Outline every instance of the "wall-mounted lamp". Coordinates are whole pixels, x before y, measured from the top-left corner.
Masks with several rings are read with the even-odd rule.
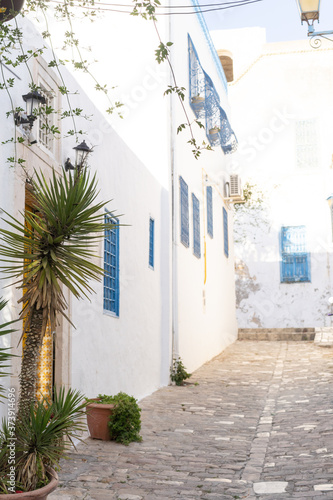
[[[46,102],[45,98],[37,91],[34,91],[22,96],[23,100],[26,102],[26,113],[19,112],[14,114],[15,126],[25,125],[29,125],[30,130],[32,129],[35,119],[36,121],[37,116],[33,113],[34,109],[38,108],[40,104],[45,104]]]
[[[319,20],[320,0],[297,0],[298,7],[300,12],[301,20],[302,25],[304,20],[309,26],[313,26],[313,23],[315,20],[319,22]]]
[[[311,39],[310,38],[310,43],[312,47],[317,48],[321,46],[321,41],[318,37],[325,38],[333,42],[332,38],[328,38],[328,35],[333,35],[333,31],[315,31],[313,24],[315,21],[319,22],[320,6],[320,0],[296,0],[299,10],[301,19],[301,23],[306,22],[308,26],[308,35]]]
[[[76,153],[75,161],[75,165],[74,167],[69,158],[68,157],[64,165],[66,172],[70,170],[81,169],[86,161],[87,161],[88,156],[93,150],[87,146],[87,145],[84,139],[83,142],[77,146],[72,149],[74,149]]]

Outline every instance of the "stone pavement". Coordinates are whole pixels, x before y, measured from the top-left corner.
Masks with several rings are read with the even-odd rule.
[[[325,349],[311,342],[268,342],[238,341],[217,357],[196,371],[187,386],[162,388],[139,403],[142,409],[142,443],[133,443],[127,447],[111,442],[103,442],[89,439],[64,463],[60,473],[61,487],[49,496],[50,500],[165,500],[169,499],[206,500],[286,500],[295,499],[304,500],[333,499],[333,349]]]

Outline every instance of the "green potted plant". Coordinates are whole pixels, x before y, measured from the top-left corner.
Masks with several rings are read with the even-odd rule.
[[[113,228],[113,224],[104,222],[104,203],[96,202],[98,194],[96,176],[91,177],[86,168],[74,170],[73,176],[57,175],[54,171],[49,182],[41,173],[35,172],[34,177],[28,179],[32,189],[31,193],[35,210],[23,212],[24,219],[22,223],[6,213],[7,228],[0,229],[0,253],[3,263],[2,270],[19,285],[23,292],[20,301],[23,305],[20,316],[24,321],[25,338],[20,377],[20,395],[13,434],[17,444],[13,458],[18,474],[14,488],[31,493],[29,499],[41,497],[32,493],[37,486],[54,476],[47,467],[58,464],[60,459],[66,452],[66,447],[61,444],[62,438],[66,436],[70,439],[77,434],[78,427],[76,414],[80,416],[86,404],[80,394],[68,391],[68,398],[61,391],[52,406],[40,405],[36,400],[37,367],[41,345],[48,325],[55,331],[58,313],[70,320],[66,315],[67,305],[61,285],[66,286],[76,297],[87,296],[92,289],[90,284],[92,279],[99,279],[104,273],[103,269],[91,262],[96,241],[103,238],[105,230]],[[10,450],[7,446],[7,430],[6,423],[1,432],[1,459],[5,460]],[[27,450],[31,448],[26,438],[30,434],[32,442],[44,442],[43,450],[36,449],[32,455]]]
[[[113,396],[104,395],[100,394],[97,399],[88,400],[87,411],[87,421],[90,434],[92,438],[107,440],[114,440],[126,445],[133,441],[142,441],[140,434],[141,426],[141,410],[138,405],[137,401],[134,397],[120,391],[117,395]]]

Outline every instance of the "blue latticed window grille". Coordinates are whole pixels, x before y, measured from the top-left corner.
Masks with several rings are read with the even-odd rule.
[[[188,185],[180,175],[179,179],[180,183],[180,226],[181,232],[180,236],[181,238],[181,242],[184,246],[189,247],[189,208],[188,189]]]
[[[197,118],[205,118],[205,80],[204,73],[194,46],[190,37],[188,37],[189,51],[189,76],[190,80],[189,84],[190,94],[190,105],[194,113]]]
[[[307,251],[306,230],[306,226],[288,226],[281,228],[281,282],[285,283],[304,282],[311,282],[310,271],[310,255]]]
[[[228,231],[228,214],[225,208],[223,206],[223,224],[224,244],[224,253],[227,258],[229,257],[229,250]]]
[[[198,198],[192,193],[192,197],[193,219],[193,252],[195,256],[199,258],[201,257],[200,234],[200,206]]]
[[[190,105],[196,117],[205,121],[206,133],[211,146],[221,146],[225,154],[233,153],[237,148],[237,139],[230,125],[229,121],[225,112],[220,105],[220,98],[210,77],[203,69],[200,63],[197,53],[190,36],[188,36],[189,50],[189,76],[190,80],[189,84],[190,92]]]
[[[213,197],[212,188],[211,186],[207,186],[206,191],[207,215],[207,232],[210,237],[213,238]]]
[[[297,168],[314,168],[318,167],[318,152],[317,133],[316,120],[312,119],[310,120],[301,120],[296,122],[296,152]]]
[[[149,223],[149,267],[153,269],[154,269],[154,227],[155,223],[154,219],[150,218]]]
[[[115,226],[111,229],[105,231],[104,242],[104,307],[104,311],[112,313],[116,316],[119,316],[119,222],[117,218],[110,217],[108,214],[105,214],[105,222],[108,223],[112,222]]]

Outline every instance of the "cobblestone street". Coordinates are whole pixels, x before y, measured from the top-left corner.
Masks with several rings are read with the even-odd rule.
[[[285,500],[293,499],[314,500],[324,498],[333,499],[333,349],[320,347],[311,342],[266,342],[238,341],[219,356],[196,371],[187,386],[163,388],[141,401],[142,415],[142,443],[134,443],[127,447],[111,442],[103,442],[89,439],[64,463],[60,474],[61,486],[50,496],[50,500],[103,500],[114,499],[125,500],[202,499],[232,500],[236,499]]]

